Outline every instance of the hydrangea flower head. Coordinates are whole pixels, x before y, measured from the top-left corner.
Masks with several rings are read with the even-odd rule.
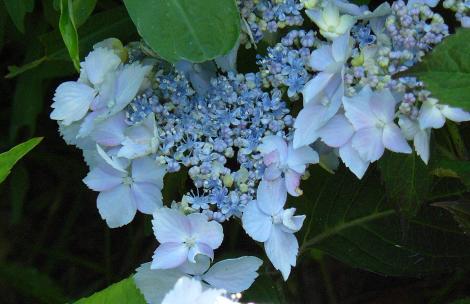
[[[160,242],[160,246],[155,251],[151,268],[154,269],[168,269],[177,267],[183,264],[187,260],[195,264],[195,257],[200,254],[207,256],[213,259],[214,255],[213,251],[221,245],[223,238],[223,230],[221,225],[215,221],[209,221],[206,215],[198,213],[185,215],[176,210],[167,208],[160,208],[154,213],[153,226],[156,239]]]

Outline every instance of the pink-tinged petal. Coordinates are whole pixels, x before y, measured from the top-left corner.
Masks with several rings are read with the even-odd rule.
[[[50,119],[62,121],[63,125],[69,125],[73,122],[81,120],[87,113],[96,93],[94,89],[85,84],[71,81],[63,83],[56,89],[51,107],[55,109],[50,114]]]
[[[269,237],[271,233],[272,224],[272,220],[270,216],[262,212],[258,207],[257,201],[250,201],[245,207],[242,217],[242,223],[243,227],[246,232],[253,240],[261,242],[265,242]]]
[[[270,166],[271,164],[275,164],[279,163],[280,160],[278,150],[270,152],[266,154],[265,154],[263,158],[263,162],[266,166]]]
[[[160,243],[173,242],[178,242],[183,243],[191,234],[191,226],[187,217],[178,211],[176,210],[163,207],[164,208],[157,209],[154,214],[154,218],[152,221],[154,233],[157,239]]]
[[[414,143],[415,149],[417,153],[421,158],[424,162],[426,164],[428,164],[429,159],[430,155],[430,137],[431,129],[427,129],[425,130],[421,130],[417,132],[414,138]]]
[[[187,260],[189,250],[185,244],[173,242],[167,242],[163,243],[156,249],[152,258],[153,260],[151,265],[151,269],[169,269],[177,267],[183,264]]]
[[[334,59],[336,62],[340,62],[344,63],[349,57],[351,48],[349,43],[350,39],[349,31],[344,34],[337,37],[337,38],[333,39],[331,51]]]
[[[91,189],[95,191],[106,191],[118,186],[123,183],[123,179],[126,175],[124,173],[114,169],[108,166],[100,166],[91,169],[87,176],[82,181]]]
[[[383,131],[383,143],[386,148],[394,152],[401,153],[411,153],[412,151],[411,147],[410,147],[405,138],[399,127],[393,123],[388,123],[385,127]]]
[[[264,163],[267,165],[274,163],[277,157],[280,163],[285,163],[287,155],[287,144],[285,140],[279,136],[271,135],[263,138],[261,143],[258,148],[258,149],[263,155],[267,155],[267,159]],[[277,156],[272,154],[272,152],[277,152]]]
[[[295,197],[299,196],[303,193],[302,192],[299,187],[300,186],[300,182],[301,174],[298,173],[292,170],[288,170],[285,174],[285,181],[287,192],[291,195]]]
[[[418,119],[421,130],[422,129],[432,128],[437,129],[443,127],[445,123],[445,117],[441,112],[433,103],[429,102],[424,102],[421,107],[419,112]]]
[[[396,100],[389,89],[385,89],[379,92],[374,92],[370,101],[370,107],[375,116],[381,121],[385,123],[389,123],[389,122],[393,121],[395,114],[395,110],[397,101]]]
[[[335,61],[333,57],[331,47],[328,45],[324,45],[312,52],[309,63],[313,70],[320,71],[324,71],[330,66],[335,64]]]
[[[310,103],[319,103],[320,101],[318,100],[321,96],[325,88],[329,83],[335,74],[323,72],[321,72],[312,79],[306,83],[302,92],[304,106]]]
[[[214,253],[212,248],[208,245],[204,243],[198,242],[197,242],[189,249],[188,256],[188,261],[191,263],[196,263],[195,259],[197,255],[203,255],[209,257],[212,261],[214,257]]]
[[[116,146],[120,144],[124,139],[124,131],[127,127],[127,124],[125,122],[125,113],[121,112],[101,122],[97,123],[92,133],[92,138],[99,144],[105,146]]]
[[[270,237],[264,244],[266,253],[273,266],[281,272],[285,281],[289,277],[291,266],[296,266],[296,259],[298,252],[298,244],[297,240],[293,234],[285,232],[281,229],[280,225],[276,225],[273,229]]]
[[[136,205],[131,195],[129,186],[125,185],[120,185],[110,190],[101,192],[99,193],[97,200],[97,206],[102,219],[104,219],[110,228],[115,228],[120,227],[129,223],[133,220],[137,210]]]
[[[136,159],[132,161],[132,177],[135,182],[142,183],[150,183],[155,185],[162,190],[163,187],[163,178],[166,172],[165,166],[160,165],[153,159],[149,157],[144,157],[142,158]]]
[[[375,127],[359,129],[353,136],[352,141],[352,147],[358,152],[362,159],[366,161],[373,162],[377,160],[382,156],[384,152],[383,135],[383,130]]]
[[[311,103],[305,106],[299,113],[295,121],[294,125],[295,129],[293,143],[293,147],[296,148],[309,145],[310,144],[317,140],[320,135],[318,130],[322,127],[325,122],[324,117],[326,116],[327,108],[324,106]]]
[[[361,158],[359,154],[352,146],[351,141],[350,141],[339,149],[339,154],[343,162],[350,170],[352,172],[360,179],[362,178],[368,168],[369,162],[365,161]]]
[[[343,114],[338,114],[328,121],[319,131],[321,139],[324,143],[331,147],[340,147],[350,140],[354,132],[353,127]]]
[[[441,112],[447,119],[457,122],[469,121],[470,119],[470,113],[465,111],[462,109],[454,107],[451,107],[447,105],[443,105],[439,107]]]
[[[288,156],[287,163],[289,168],[297,172],[297,173],[302,174],[305,172],[306,164],[314,164],[319,162],[319,156],[317,152],[310,147],[306,146],[294,149],[291,142],[288,147]]]
[[[138,210],[143,213],[148,214],[153,214],[157,208],[161,208],[163,206],[162,199],[161,189],[156,186],[156,185],[148,183],[133,183],[131,187],[133,197],[134,197]]]
[[[372,115],[371,116],[372,110],[369,102],[373,93],[369,86],[365,86],[358,94],[352,97],[343,97],[343,104],[345,111],[345,115],[352,124],[355,130],[375,126],[376,122],[376,118]]]
[[[202,279],[214,287],[223,289],[231,293],[236,293],[241,292],[249,288],[258,276],[257,270],[259,269],[263,262],[258,258],[251,256],[245,256],[240,258],[223,260],[214,264],[207,273],[202,276]]]
[[[191,229],[191,236],[198,242],[204,243],[209,246],[213,249],[217,249],[221,244],[223,240],[223,230],[222,225],[215,221],[209,221],[206,215],[198,213],[192,213],[187,216]]]
[[[259,183],[257,191],[257,204],[261,211],[263,211],[265,214],[274,216],[283,208],[287,198],[287,191],[284,179],[280,178],[272,181],[263,180]]]
[[[282,173],[282,172],[277,166],[277,164],[274,164],[269,166],[265,169],[263,177],[268,180],[274,180],[280,177]]]
[[[112,72],[118,67],[121,62],[120,58],[115,54],[113,50],[106,48],[97,48],[88,54],[83,63],[82,61],[82,66],[85,71],[88,80],[95,85],[99,84],[103,82],[107,74]]]

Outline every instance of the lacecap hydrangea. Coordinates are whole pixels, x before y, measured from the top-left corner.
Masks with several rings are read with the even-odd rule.
[[[97,199],[98,211],[109,227],[116,228],[131,223],[137,211],[153,216],[153,229],[159,244],[151,263],[142,264],[134,278],[150,304],[177,296],[177,289],[194,284],[195,297],[203,297],[202,287],[238,294],[251,286],[263,261],[249,256],[212,263],[216,252],[223,242],[223,224],[236,218],[253,241],[262,242],[269,261],[287,280],[299,254],[299,245],[295,235],[302,227],[306,215],[296,215],[295,206],[286,205],[289,197],[302,195],[301,180],[309,177],[308,167],[317,164],[334,171],[341,161],[359,178],[363,177],[369,165],[382,157],[386,149],[396,153],[417,153],[426,164],[429,160],[431,131],[444,126],[446,120],[460,122],[470,120],[470,114],[461,109],[441,104],[418,78],[393,76],[420,62],[425,54],[445,39],[449,31],[441,16],[432,10],[438,1],[398,1],[383,4],[373,10],[342,0],[321,1],[303,0],[237,0],[241,12],[242,36],[230,54],[208,62],[194,64],[183,61],[173,65],[154,56],[143,42],[134,42],[124,46],[119,40],[111,38],[96,44],[83,61],[78,79],[60,84],[53,98],[51,118],[58,121],[60,132],[67,143],[80,148],[90,171],[83,181],[89,188],[99,193]],[[192,184],[187,193],[177,201],[164,205],[162,198],[165,175],[177,173],[187,174]],[[239,45],[256,48],[258,43],[271,43],[265,52],[257,54],[258,69],[245,74],[237,72],[236,61]],[[444,1],[444,6],[452,8],[465,27],[468,13],[466,1]],[[200,286],[187,280],[177,281],[181,277],[202,282]],[[175,289],[166,296],[176,283]]]

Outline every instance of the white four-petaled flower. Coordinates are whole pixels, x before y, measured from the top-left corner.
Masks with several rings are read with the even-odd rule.
[[[167,208],[160,208],[154,214],[153,227],[156,238],[160,243],[153,256],[152,269],[168,269],[178,267],[188,260],[193,263],[196,262],[195,257],[200,254],[207,256],[213,259],[214,253],[213,251],[221,245],[223,238],[223,230],[221,225],[215,221],[209,221],[206,215],[200,213],[196,213],[185,215],[176,210]]]
[[[395,113],[396,101],[390,90],[386,89],[378,92],[373,92],[370,87],[366,86],[356,95],[352,97],[343,97],[343,103],[345,110],[345,115],[354,127],[355,132],[352,138],[352,146],[359,154],[363,160],[372,162],[377,160],[383,155],[385,147],[394,152],[411,153],[411,149],[399,127],[394,123]]]
[[[290,273],[291,267],[296,265],[296,259],[298,252],[298,242],[293,234],[300,230],[306,215],[294,216],[295,208],[283,209],[286,201],[287,195],[284,183],[280,178],[272,181],[262,180],[258,187],[256,200],[249,202],[245,208],[242,218],[243,227],[249,236],[255,240],[263,243],[268,257],[276,269],[280,270],[283,276],[286,281]]]
[[[100,215],[107,223],[109,227],[114,228],[125,225],[132,221],[135,215],[137,210],[146,214],[152,214],[157,208],[162,206],[162,199],[161,190],[163,187],[163,177],[165,173],[165,168],[157,164],[156,161],[148,157],[133,160],[127,169],[117,165],[112,166],[110,162],[101,164],[93,168],[83,180],[90,189],[100,192],[97,199],[97,205]]]

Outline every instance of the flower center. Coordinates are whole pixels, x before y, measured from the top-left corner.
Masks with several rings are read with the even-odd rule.
[[[128,176],[127,176],[123,178],[123,184],[127,185],[131,185],[133,182],[133,181],[132,177]]]
[[[184,243],[186,246],[186,247],[190,248],[194,246],[196,242],[195,238],[193,237],[189,237],[185,239]]]

